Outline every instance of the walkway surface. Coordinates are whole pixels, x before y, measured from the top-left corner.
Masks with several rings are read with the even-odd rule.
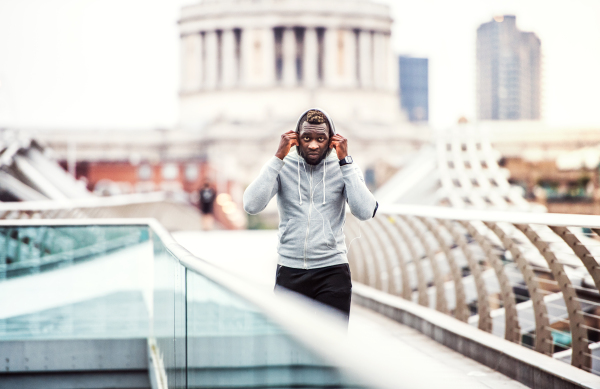
[[[527,387],[438,343],[417,331],[360,306],[352,305],[348,336],[354,333],[369,334],[380,341],[383,337],[388,344],[393,344],[395,349],[406,350],[401,355],[403,360],[398,361],[399,369],[410,366],[410,377],[428,377],[421,387],[476,389],[525,388]],[[173,234],[176,240],[194,254],[246,279],[267,290],[272,290],[276,265],[276,231],[213,231],[209,232],[178,232]]]

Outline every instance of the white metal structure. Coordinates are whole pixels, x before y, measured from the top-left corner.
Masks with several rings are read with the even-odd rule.
[[[437,133],[435,145],[423,147],[411,157],[407,165],[375,192],[378,201],[390,203],[431,205],[444,205],[459,208],[490,209],[506,209],[526,211],[544,211],[543,207],[528,202],[524,199],[520,188],[511,186],[508,181],[510,171],[499,166],[500,153],[492,148],[486,132],[470,127],[460,127]]]
[[[383,204],[374,219],[365,223],[349,223],[348,230],[351,236],[361,236],[350,256],[356,281],[435,309],[519,344],[523,343],[544,354],[551,355],[556,351],[563,350],[555,356],[583,369],[600,374],[600,356],[594,343],[600,341],[600,327],[597,322],[600,305],[600,265],[600,223],[596,216],[490,211],[409,205],[389,205]]]

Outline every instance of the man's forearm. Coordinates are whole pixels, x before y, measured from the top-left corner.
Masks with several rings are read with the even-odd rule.
[[[280,159],[276,157],[272,157],[263,167],[259,175],[246,189],[243,196],[243,202],[244,210],[250,214],[256,214],[262,211],[277,192],[277,177],[281,169],[285,163]]]
[[[341,166],[348,202],[348,204],[352,214],[360,220],[367,220],[373,217],[377,203],[374,196],[368,189],[360,172],[353,164]]]

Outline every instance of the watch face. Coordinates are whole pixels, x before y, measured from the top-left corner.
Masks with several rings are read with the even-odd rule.
[[[348,156],[345,158],[347,163],[353,163],[353,160],[351,156]]]

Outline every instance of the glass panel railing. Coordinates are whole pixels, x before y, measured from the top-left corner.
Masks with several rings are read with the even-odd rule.
[[[0,251],[3,279],[0,279],[0,340],[86,339],[147,337],[149,333],[149,308],[151,288],[148,266],[152,264],[152,249],[147,226],[20,226],[0,228]]]
[[[34,274],[53,269],[70,265],[76,262],[94,258],[118,249],[130,246],[148,240],[148,227],[116,226],[12,226],[10,227],[0,227],[0,279],[16,277],[29,274]]]
[[[190,269],[188,260],[202,263],[173,242],[160,226],[121,225],[41,226],[0,226],[0,242],[4,276],[0,281],[0,349],[42,341],[45,346],[28,354],[27,347],[21,347],[13,360],[38,362],[7,363],[7,372],[90,370],[112,375],[116,371],[148,369],[148,352],[160,360],[157,365],[164,376],[162,388],[227,388],[356,387],[338,368],[300,341],[296,335],[276,322],[240,290],[214,279],[211,271],[204,273],[196,267]],[[237,279],[219,270],[220,274],[235,283]],[[132,347],[137,347],[137,361],[133,356]],[[49,368],[47,360],[58,360]],[[40,358],[40,351],[48,354]]]
[[[282,328],[268,319],[266,315],[246,300],[206,277],[180,264],[177,258],[166,248],[158,237],[154,236],[154,269],[155,275],[153,332],[166,374],[169,388],[251,388],[334,387],[338,388],[355,387],[335,368],[302,346]]]
[[[341,388],[351,386],[339,372],[299,344],[279,326],[272,322],[252,305],[217,284],[198,274],[187,270],[187,310],[188,324],[187,333],[188,357],[187,361],[188,387],[235,388],[239,387],[250,388],[332,387]]]
[[[154,252],[154,292],[153,333],[162,361],[168,381],[168,388],[186,388],[186,326],[185,267],[180,264],[177,258],[168,251],[158,236],[153,234]]]

